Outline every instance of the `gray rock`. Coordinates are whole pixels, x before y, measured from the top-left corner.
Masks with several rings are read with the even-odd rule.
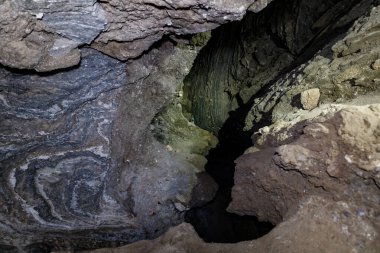
[[[96,40],[93,46],[98,49],[119,59],[126,60],[126,59],[136,57],[144,51],[148,50],[150,46],[164,35],[169,35],[180,36],[188,34],[193,34],[210,30],[228,21],[239,20],[243,17],[247,9],[255,0],[224,1],[189,0],[183,1],[163,1],[151,0],[143,2],[139,1],[108,0],[101,4],[105,10],[109,24],[106,31],[101,34]]]
[[[85,228],[90,229],[103,223],[101,226],[116,226],[124,223],[127,231],[131,229],[129,221],[122,222],[117,216],[127,212],[121,210],[114,198],[105,190],[108,177],[111,171],[110,160],[111,150],[109,145],[112,123],[116,116],[117,106],[116,96],[126,82],[125,65],[91,50],[83,50],[83,62],[80,67],[73,70],[45,76],[17,74],[1,68],[1,121],[0,125],[1,139],[0,158],[2,181],[0,202],[2,207],[1,214],[1,244],[10,244],[22,247],[39,239],[43,230],[52,236],[65,231]],[[36,231],[28,236],[19,231]],[[109,215],[106,221],[101,221]],[[115,210],[111,212],[104,209]]]
[[[377,59],[377,60],[373,62],[371,66],[373,70],[379,70],[380,68],[380,59]]]
[[[272,3],[272,0],[258,0],[256,1],[250,6],[248,10],[251,11],[255,12],[255,13],[259,12],[265,8],[271,1]]]
[[[0,72],[0,169],[0,245],[16,246],[27,251],[29,246],[44,240],[49,247],[93,247],[112,244],[116,241],[125,243],[159,235],[169,227],[182,221],[184,216],[173,205],[180,195],[184,206],[188,206],[193,197],[192,190],[197,183],[196,174],[199,170],[179,156],[170,152],[152,136],[149,130],[151,120],[174,93],[189,68],[197,52],[187,49],[176,49],[169,43],[165,43],[161,48],[128,65],[126,74],[126,65],[91,49],[82,49],[83,59],[79,67],[62,72],[43,75],[16,72],[2,68]]]
[[[40,246],[50,249],[68,248],[77,249],[100,247],[157,237],[169,228],[183,221],[183,211],[192,206],[199,206],[210,200],[217,188],[212,179],[199,176],[206,152],[216,142],[214,137],[192,125],[183,128],[198,131],[200,139],[182,143],[179,134],[166,135],[171,148],[157,141],[151,130],[152,119],[167,116],[178,119],[180,125],[190,123],[180,109],[162,114],[163,110],[172,100],[189,71],[198,51],[182,45],[175,47],[163,37],[179,41],[187,41],[181,36],[212,29],[226,22],[241,19],[248,7],[257,12],[268,2],[250,0],[228,1],[185,1],[65,0],[0,0],[0,62],[3,66],[0,73],[0,250],[25,251],[38,251]],[[361,1],[356,7],[353,0],[343,0],[321,4],[317,1],[278,2],[287,9],[273,7],[271,15],[262,12],[257,16],[249,16],[235,32],[244,34],[238,39],[230,34],[238,25],[232,24],[213,39],[222,47],[215,47],[211,61],[198,60],[207,63],[191,75],[198,75],[200,82],[188,82],[184,98],[199,97],[203,99],[190,101],[189,113],[195,115],[196,123],[216,133],[228,115],[239,103],[249,101],[251,96],[281,73],[306,47],[320,48],[314,44],[350,23],[368,9],[372,1]],[[372,67],[378,48],[377,32],[379,15],[376,7],[372,16],[360,19],[343,40],[314,57],[318,63],[300,67],[285,77],[287,81],[274,83],[273,88],[253,109],[251,123],[274,109],[273,119],[280,118],[280,107],[285,113],[291,104],[287,99],[310,87],[304,84],[317,80],[318,71],[326,71],[328,78],[334,85],[330,90],[355,85],[345,93],[334,92],[334,96],[367,92],[379,83],[378,72]],[[373,226],[364,226],[360,217],[349,219],[357,233],[348,245],[341,243],[338,252],[354,248],[361,242],[373,234]],[[340,209],[329,199],[317,198],[305,203],[312,205],[302,217],[315,221],[313,228],[318,229],[319,220],[314,220],[322,204],[331,205],[338,210],[353,213],[356,207],[346,206]],[[371,177],[371,187],[378,182],[378,175],[365,163],[360,165]],[[339,168],[329,167],[325,170],[329,177],[337,178],[340,174]],[[275,252],[282,244],[274,244],[270,241],[262,244]],[[305,82],[292,75],[302,71],[308,78]],[[358,163],[363,161],[356,153],[346,159]],[[337,233],[339,242],[348,242],[347,234]],[[317,82],[316,86],[322,90],[321,100],[327,101],[323,87]],[[331,217],[330,207],[321,212],[325,217]],[[208,71],[215,66],[223,66],[209,75]],[[303,235],[307,227],[304,223],[298,235]],[[320,235],[325,236],[329,227],[325,225]],[[115,58],[109,57],[84,45],[97,49]],[[312,135],[317,133],[315,129],[304,129]],[[47,72],[64,68],[69,69],[41,74],[34,72]],[[278,97],[285,98],[279,105],[275,104]],[[295,85],[298,89],[290,89],[290,80]],[[244,29],[255,23],[249,33]],[[200,155],[193,158],[184,157],[188,154]],[[114,59],[131,60],[126,64]],[[167,123],[166,130],[171,131],[173,126]],[[215,117],[209,125],[207,116]],[[282,88],[290,93],[283,97]],[[294,18],[287,18],[293,13],[299,14]],[[331,25],[335,17],[342,17]],[[171,152],[179,149],[183,154]],[[339,220],[346,214],[338,214]],[[333,225],[334,230],[342,224]],[[299,228],[297,221],[293,227]]]
[[[77,43],[76,47],[85,44],[90,44],[99,34],[106,26],[106,21],[102,17],[102,13],[99,6],[94,12],[90,13],[72,12],[73,13],[57,12],[45,14],[43,19],[48,27],[54,29],[56,33]]]
[[[2,28],[0,32],[0,63],[13,68],[28,69],[33,69],[40,72],[45,72],[77,65],[80,59],[78,48],[85,44],[91,44],[95,48],[118,59],[125,60],[139,56],[165,35],[179,36],[197,33],[212,29],[226,22],[241,19],[254,0],[222,1],[189,0],[185,1],[164,1],[156,0],[142,1],[109,0],[98,2],[94,0],[71,0],[67,1],[57,0],[29,1],[23,0],[5,0],[0,2],[0,24]]]
[[[13,68],[28,69],[32,69],[43,72],[74,66],[78,64],[80,60],[80,54],[78,47],[82,45],[91,43],[105,27],[106,22],[102,8],[95,0],[47,1],[29,1],[19,0],[13,1],[5,0],[0,5],[0,23],[3,28],[0,32],[2,39],[0,42],[0,63]]]

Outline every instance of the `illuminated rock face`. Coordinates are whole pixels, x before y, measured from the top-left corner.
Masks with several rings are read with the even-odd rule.
[[[89,0],[3,0],[0,3],[0,22],[2,29],[0,33],[0,63],[6,66],[23,69],[33,69],[43,72],[70,67],[78,64],[81,56],[78,47],[85,45],[89,45],[113,57],[123,60],[137,57],[147,50],[164,36],[170,36],[179,37],[209,30],[229,21],[240,20],[255,0],[227,1],[223,0],[215,1],[197,0],[173,1],[151,0],[147,1],[111,0],[101,1]],[[255,8],[264,8],[268,2],[255,2]]]
[[[262,145],[257,144],[255,152],[248,152],[236,161],[235,184],[232,194],[233,200],[229,207],[229,211],[243,215],[254,215],[263,220],[268,220],[274,223],[279,223],[292,213],[300,201],[311,195],[316,195],[335,200],[355,203],[365,214],[366,218],[373,219],[374,226],[378,225],[372,214],[380,205],[378,195],[380,191],[380,175],[378,164],[380,157],[378,151],[380,119],[380,108],[379,103],[365,106],[348,106],[341,105],[334,108],[320,109],[320,114],[305,120],[294,120],[288,127],[273,129],[262,138]]]

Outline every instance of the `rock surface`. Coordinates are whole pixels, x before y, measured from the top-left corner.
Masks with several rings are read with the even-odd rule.
[[[379,163],[380,159],[378,147],[380,140],[380,103],[364,106],[340,106],[337,112],[321,111],[320,116],[313,116],[308,120],[299,121],[290,128],[273,131],[264,137],[265,143],[259,146],[256,152],[246,154],[238,159],[232,202],[228,210],[241,214],[257,215],[259,218],[277,223],[276,227],[267,235],[256,240],[230,244],[206,243],[201,240],[191,226],[185,223],[171,229],[164,235],[152,241],[142,241],[118,248],[111,249],[107,248],[85,252],[98,253],[139,253],[198,252],[202,253],[221,252],[281,252],[367,252],[376,253],[380,248],[380,222],[378,218],[380,207]],[[283,138],[285,132],[289,137]]]
[[[370,9],[374,1],[336,0],[325,1],[322,5],[320,1],[298,0],[276,1],[257,14],[250,13],[239,23],[232,23],[213,31],[211,40],[198,56],[194,68],[185,80],[184,97],[188,99],[184,103],[184,109],[193,115],[195,124],[211,132],[216,135],[228,117],[230,112],[245,104],[252,103],[251,98],[259,92],[263,87],[270,86],[276,79],[278,75],[290,70],[296,65],[312,56],[329,41],[349,26],[352,22]]]
[[[254,125],[264,121],[271,123],[282,120],[287,121],[289,117],[292,118],[291,114],[297,112],[299,107],[297,99],[298,94],[306,90],[317,88],[320,90],[320,104],[326,104],[334,102],[338,103],[342,103],[361,95],[371,92],[378,92],[380,81],[380,70],[372,67],[373,63],[378,60],[380,51],[380,35],[379,31],[380,17],[380,8],[377,6],[366,15],[357,20],[345,34],[329,43],[319,52],[308,61],[279,78],[258,97],[254,99],[253,105],[246,119],[246,130],[251,129]]]
[[[342,201],[332,201],[320,197],[312,196],[301,202],[296,213],[280,224],[267,235],[257,240],[230,244],[204,243],[197,235],[191,225],[185,223],[171,229],[164,235],[153,241],[142,241],[123,247],[111,249],[100,249],[92,251],[86,251],[86,253],[106,253],[110,252],[117,253],[175,253],[179,252],[188,253],[198,252],[199,253],[210,253],[214,252],[223,253],[228,253],[232,252],[241,253],[251,252],[286,253],[290,252],[299,253],[307,252],[314,253],[327,252],[354,252],[373,253],[377,252],[380,246],[379,241],[379,229],[375,227],[369,218],[358,215],[361,211],[359,207],[353,204]]]
[[[211,133],[197,126],[189,119],[185,117],[182,105],[183,101],[183,83],[176,89],[176,95],[153,119],[151,125],[151,130],[156,139],[166,146],[168,150],[176,153],[191,163],[202,172],[207,162],[206,156],[211,148],[213,148],[218,144],[218,139]],[[210,37],[210,33],[202,33],[192,37],[189,45],[179,45],[183,48],[190,48],[198,51],[205,45],[206,45]]]
[[[202,171],[208,150],[217,144],[215,136],[231,110],[242,104],[250,105],[252,95],[258,96],[246,121],[248,130],[266,120],[274,124],[259,131],[253,138],[257,145],[238,161],[234,199],[229,210],[241,214],[253,214],[264,220],[279,224],[270,234],[258,240],[236,244],[204,244],[188,225],[180,225],[154,241],[142,241],[114,251],[131,252],[290,252],[379,252],[379,106],[355,107],[326,104],[333,101],[344,102],[358,95],[357,101],[378,104],[379,67],[379,6],[358,20],[347,33],[331,42],[332,34],[339,34],[356,19],[378,4],[378,1],[330,0],[325,2],[300,0],[276,2],[258,14],[249,14],[241,24],[232,23],[214,32],[211,40],[196,60],[196,66],[188,78],[184,81],[200,48],[209,37],[207,33],[197,36],[188,35],[209,30],[229,21],[241,19],[247,9],[258,12],[270,2],[249,0],[229,1],[186,0],[182,1],[70,0],[0,0],[0,176],[0,252],[46,252],[63,249],[86,249],[114,246],[157,237],[184,220],[184,211],[211,200],[217,188],[214,181]],[[294,102],[295,95],[312,88],[320,88],[320,108],[315,108],[317,99],[304,108],[314,110],[302,111]],[[279,75],[313,55],[322,48],[310,61],[284,76]]]
[[[1,175],[0,198],[0,239],[1,251],[10,247],[10,252],[20,250],[33,251],[35,247],[45,246],[51,249],[63,247],[74,248],[91,248],[118,242],[130,242],[159,235],[171,226],[183,221],[183,213],[177,210],[176,206],[182,205],[187,209],[192,201],[196,203],[198,199],[210,199],[210,192],[198,191],[195,200],[191,194],[198,181],[197,174],[200,170],[158,142],[149,131],[151,120],[175,92],[190,68],[197,51],[189,48],[175,48],[169,41],[140,59],[127,65],[91,49],[82,49],[83,59],[79,67],[68,71],[43,75],[19,72],[2,68],[0,84],[0,131],[1,135],[0,158]]]
[[[194,159],[185,156],[180,144],[172,147],[181,149],[179,153],[173,152],[155,138],[150,130],[152,120],[175,95],[199,50],[199,45],[173,47],[173,40],[187,41],[187,35],[214,28],[225,22],[241,19],[253,1],[146,1],[46,0],[40,1],[0,0],[0,62],[3,66],[0,71],[0,136],[1,140],[0,153],[1,180],[0,193],[0,247],[1,251],[35,251],[61,248],[90,248],[117,243],[127,243],[145,238],[151,238],[163,233],[167,228],[182,221],[184,211],[211,199],[217,187],[212,179],[203,174],[204,157],[209,147],[217,144],[214,136],[194,126],[190,128],[209,139],[206,143],[188,144]],[[92,47],[121,60],[138,57],[126,64],[84,46]],[[256,8],[263,8],[267,2],[256,3]],[[209,182],[205,188],[201,182]]]
[[[261,145],[256,146],[257,151],[245,155],[238,159],[235,175],[235,184],[232,194],[233,200],[229,207],[230,211],[237,213],[254,215],[261,219],[277,223],[281,222],[284,218],[299,201],[306,196],[313,195],[327,196],[337,201],[341,200],[354,203],[360,206],[366,214],[370,210],[377,213],[380,207],[379,195],[380,191],[379,179],[380,175],[379,163],[380,157],[378,152],[380,121],[380,104],[360,107],[349,106],[336,112],[322,116],[326,111],[314,118],[301,121],[286,128],[271,131],[262,138]]]
[[[378,90],[378,73],[375,66],[378,56],[378,40],[368,40],[368,36],[377,36],[379,6],[366,16],[358,20],[346,34],[335,40],[318,53],[309,61],[288,74],[280,77],[263,95],[257,99],[252,111],[257,118],[247,117],[247,124],[256,124],[269,115],[269,122],[274,124],[261,129],[253,137],[256,145],[237,160],[233,198],[228,210],[241,215],[254,215],[263,220],[270,221],[278,225],[268,234],[257,240],[231,244],[204,243],[189,224],[183,224],[170,230],[164,235],[152,241],[143,241],[115,249],[100,249],[95,252],[177,252],[378,252],[380,248],[380,226],[379,215],[380,205],[379,162],[380,98]],[[299,105],[294,103],[295,96],[301,92],[313,88],[320,90],[322,103],[317,108],[305,108],[312,111],[300,110]],[[314,99],[313,107],[317,105],[318,99]]]
[[[106,26],[107,22],[104,11],[100,5],[96,0],[72,0],[68,1],[46,0],[41,1],[11,0],[0,1],[0,23],[2,28],[0,32],[1,39],[0,44],[0,63],[13,68],[26,69],[33,69],[40,72],[51,71],[56,69],[67,68],[78,64],[80,60],[80,52],[78,48],[80,46],[91,43]]]
[[[303,109],[307,110],[311,110],[317,107],[320,97],[320,92],[318,88],[313,88],[315,89],[311,89],[301,92],[300,97],[300,101],[302,105]]]
[[[2,28],[0,32],[0,63],[13,68],[26,69],[33,69],[40,72],[45,72],[77,65],[80,60],[80,51],[78,47],[87,44],[113,57],[123,60],[137,57],[147,50],[164,36],[180,36],[197,33],[209,30],[229,21],[240,20],[254,0],[224,1],[213,1],[197,0],[175,1],[151,0],[144,1],[110,0],[99,1],[93,0],[70,0],[66,1],[58,0],[1,0],[0,5],[0,23]],[[264,8],[268,2],[259,1],[255,4],[256,8]]]

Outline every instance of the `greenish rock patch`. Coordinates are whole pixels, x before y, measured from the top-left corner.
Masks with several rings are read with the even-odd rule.
[[[194,165],[198,172],[202,172],[207,161],[205,157],[208,153],[210,149],[214,148],[218,144],[218,139],[211,133],[195,125],[193,121],[193,117],[190,113],[183,110],[183,104],[185,104],[188,99],[184,96],[183,87],[183,83],[177,87],[173,97],[154,118],[151,123],[151,131],[156,139],[167,147],[168,150],[175,153],[183,159]],[[181,51],[189,51],[194,53],[199,51],[207,43],[210,38],[211,34],[210,32],[203,32],[205,33],[194,34],[189,40],[177,45],[177,49]]]
[[[174,98],[153,120],[151,125],[151,129],[156,139],[165,145],[171,151],[176,153],[192,164],[202,172],[207,161],[205,157],[210,149],[215,147],[218,142],[217,138],[209,132],[197,126],[183,115],[181,101],[181,91],[178,92],[178,97]]]

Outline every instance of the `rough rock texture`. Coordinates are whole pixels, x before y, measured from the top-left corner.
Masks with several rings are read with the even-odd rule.
[[[207,130],[217,134],[223,124],[229,116],[229,112],[236,109],[243,104],[250,102],[251,97],[256,94],[264,87],[271,84],[278,75],[291,68],[293,64],[299,64],[315,54],[325,43],[338,34],[355,20],[369,10],[374,1],[340,0],[317,1],[301,0],[293,0],[289,1],[276,1],[257,14],[250,13],[239,23],[232,23],[213,31],[212,37],[209,43],[201,52],[197,58],[194,69],[185,80],[184,97],[188,99],[184,103],[184,109],[193,115],[195,124]]]
[[[52,0],[35,1],[17,0],[4,0],[0,2],[0,23],[2,28],[0,32],[1,39],[0,44],[0,63],[13,68],[26,69],[34,69],[41,72],[70,67],[78,64],[80,60],[80,52],[77,48],[82,45],[91,43],[106,26],[107,22],[104,11],[100,5],[96,0],[72,0],[68,1]]]
[[[252,0],[242,0],[236,1],[218,0],[214,1],[198,0],[174,1],[150,0],[144,1],[106,0],[101,3],[107,14],[107,20],[109,20],[109,24],[106,31],[101,34],[95,41],[94,47],[104,52],[120,59],[126,59],[137,56],[150,47],[154,42],[159,40],[164,35],[173,35],[178,36],[202,32],[209,30],[229,21],[241,19],[250,5],[256,1]],[[261,8],[265,7],[267,3],[257,3]]]
[[[20,72],[2,68],[0,83],[0,136],[1,140],[0,153],[1,180],[0,193],[0,243],[2,252],[9,246],[16,246],[20,249],[31,250],[42,245],[49,247],[89,248],[116,242],[129,242],[158,235],[172,225],[178,224],[183,218],[183,214],[177,208],[184,206],[187,210],[191,201],[196,203],[198,198],[192,198],[192,191],[198,180],[196,174],[199,170],[180,156],[168,151],[166,147],[155,140],[149,130],[152,119],[175,92],[190,68],[197,51],[189,48],[176,48],[167,41],[138,60],[127,65],[91,49],[82,49],[83,59],[79,67],[68,71],[44,75]],[[197,189],[199,199],[210,199],[210,193]]]
[[[238,159],[233,192],[233,201],[228,210],[241,214],[257,215],[260,219],[269,220],[278,224],[269,234],[256,240],[230,244],[204,243],[189,224],[183,224],[171,229],[164,235],[152,241],[141,241],[124,247],[91,251],[95,253],[118,252],[132,253],[205,252],[301,252],[378,252],[380,248],[380,222],[379,218],[380,202],[380,168],[379,164],[380,122],[380,103],[364,106],[341,106],[337,112],[333,113],[322,110],[319,115],[293,124],[291,128],[276,130],[263,137],[265,141],[255,152],[247,154]],[[285,133],[287,138],[283,139]]]
[[[164,235],[153,241],[142,241],[123,247],[111,249],[100,249],[89,252],[94,253],[176,253],[180,252],[187,253],[210,253],[214,252],[223,253],[228,253],[232,252],[241,253],[251,252],[286,253],[290,252],[299,253],[309,252],[311,253],[354,252],[373,253],[377,252],[380,247],[379,238],[379,231],[372,222],[373,214],[367,216],[357,215],[363,211],[357,206],[349,202],[328,200],[320,197],[312,196],[301,202],[296,213],[280,224],[267,235],[255,241],[249,241],[232,244],[204,243],[197,235],[191,225],[185,223],[171,229]]]
[[[320,104],[325,104],[333,102],[341,103],[349,100],[366,93],[379,91],[380,79],[380,69],[373,67],[380,55],[380,8],[377,6],[371,10],[371,13],[359,19],[355,23],[346,33],[327,45],[310,60],[281,77],[272,85],[265,90],[261,96],[255,99],[254,104],[247,117],[246,122],[246,130],[250,129],[256,124],[264,120],[272,123],[282,120],[286,121],[290,114],[294,113],[300,108],[298,95],[302,92],[314,88],[320,88]]]
[[[200,172],[204,170],[204,167],[207,162],[206,156],[211,148],[213,148],[218,144],[218,139],[211,133],[195,125],[194,123],[184,116],[182,107],[183,99],[183,84],[176,89],[176,95],[155,117],[152,121],[151,130],[156,139],[165,145],[169,150],[174,152],[186,159],[196,167],[198,167]],[[201,33],[192,37],[188,45],[180,44],[179,47],[193,49],[198,51],[205,45],[206,45],[210,37],[210,33]]]
[[[320,90],[317,88],[313,88],[315,89],[311,89],[301,92],[300,97],[300,102],[302,105],[303,109],[307,110],[311,110],[317,107],[320,97]]]
[[[262,129],[253,136],[256,145],[247,151],[237,162],[233,192],[233,200],[228,210],[241,215],[254,215],[263,220],[270,221],[278,225],[268,234],[256,240],[232,244],[203,243],[189,224],[183,224],[171,229],[164,235],[152,241],[141,241],[124,247],[113,249],[100,249],[93,252],[126,252],[130,253],[151,252],[311,252],[380,252],[380,222],[379,218],[380,206],[380,158],[379,154],[380,132],[380,98],[378,90],[378,73],[376,65],[379,54],[377,35],[379,11],[379,7],[375,7],[364,17],[358,20],[347,33],[336,39],[309,61],[289,74],[282,76],[258,99],[247,122],[251,124],[257,124],[267,116],[273,124]],[[300,109],[300,94],[313,88],[320,88],[322,105],[309,111]],[[333,100],[345,104],[330,104]],[[202,92],[206,91],[213,86],[208,86]],[[317,104],[315,98],[312,108]],[[253,114],[256,118],[250,118]]]
[[[208,30],[228,21],[241,19],[248,7],[255,12],[260,11],[269,1],[219,1],[188,0],[175,2],[152,0],[139,1],[113,0],[0,0],[0,157],[0,252],[45,252],[62,249],[84,249],[122,244],[159,236],[169,228],[183,221],[184,211],[203,204],[212,198],[217,187],[211,178],[201,172],[208,149],[216,144],[216,137],[193,124],[201,126],[215,134],[232,109],[243,103],[251,102],[250,98],[292,64],[298,64],[316,52],[331,34],[340,32],[378,2],[349,0],[309,1],[304,0],[280,1],[261,13],[249,15],[241,24],[233,23],[213,33],[213,37],[197,61],[197,66],[187,80],[183,82],[199,49],[208,36],[188,37],[193,33]],[[288,129],[292,136],[273,127],[255,138],[263,150],[242,157],[238,166],[247,170],[238,171],[236,191],[244,194],[235,197],[229,209],[240,214],[255,214],[262,219],[278,222],[284,220],[271,234],[259,240],[235,245],[204,244],[187,225],[182,225],[156,241],[133,244],[124,248],[131,252],[182,252],[232,251],[287,252],[291,246],[294,252],[347,252],[378,252],[379,220],[378,118],[379,108],[346,109],[336,114],[297,123],[291,122]],[[371,15],[360,19],[344,37],[338,38],[310,61],[275,83],[268,93],[258,99],[247,122],[254,125],[273,112],[271,120],[286,119],[285,114],[300,106],[293,103],[295,95],[311,88],[320,88],[322,103],[376,90],[379,83],[379,7],[373,9]],[[261,163],[265,164],[261,187],[252,187],[252,180],[243,188],[245,181],[255,175],[240,176]],[[356,132],[352,123],[368,131]],[[250,199],[264,189],[254,202]],[[273,177],[279,181],[273,188]],[[316,242],[316,230],[320,239]]]
[[[34,69],[41,72],[74,66],[80,61],[80,52],[77,48],[85,44],[91,44],[95,48],[113,57],[123,60],[139,56],[165,35],[172,35],[179,36],[201,32],[209,30],[229,21],[241,19],[254,0],[227,1],[223,0],[213,1],[197,0],[175,1],[153,0],[140,1],[118,0],[105,0],[101,1],[91,0],[0,0],[0,22],[1,26],[0,35],[0,63],[6,66],[23,69]],[[256,9],[264,8],[268,2],[260,1],[254,5]]]
[[[190,122],[183,116],[181,103],[175,98],[162,112],[153,119],[152,126],[152,131],[157,140],[166,145],[167,149],[181,155],[195,166],[198,167],[202,172],[207,161],[205,157],[210,149],[215,147],[219,140],[213,135],[207,131],[200,128],[192,122]]]
[[[255,215],[260,219],[278,223],[283,220],[284,216],[305,196],[314,195],[326,196],[335,200],[341,200],[354,203],[361,207],[365,216],[370,211],[377,213],[380,207],[380,163],[379,145],[380,115],[380,104],[360,107],[349,106],[335,113],[324,116],[318,116],[312,119],[298,122],[290,127],[272,131],[263,138],[262,144],[256,146],[257,151],[245,155],[238,159],[235,175],[235,184],[232,194],[233,200],[229,207],[230,211],[241,214],[248,214]]]
[[[116,243],[125,243],[162,234],[167,228],[182,221],[184,211],[211,199],[216,189],[215,183],[206,175],[201,173],[208,148],[216,144],[215,137],[193,125],[189,129],[209,138],[208,142],[187,145],[195,159],[170,149],[184,146],[184,142],[169,148],[156,140],[152,133],[152,120],[175,95],[198,52],[201,39],[192,37],[196,42],[195,46],[174,46],[168,40],[189,40],[188,34],[208,30],[228,21],[241,19],[254,0],[230,1],[154,1],[38,0],[0,0],[0,62],[3,66],[0,71],[0,139],[0,170],[2,183],[0,187],[0,251],[35,250],[57,248],[87,248]],[[88,45],[121,60],[141,56],[126,64],[83,46]],[[259,1],[254,8],[262,8],[268,3]],[[181,123],[188,120],[179,117]]]

